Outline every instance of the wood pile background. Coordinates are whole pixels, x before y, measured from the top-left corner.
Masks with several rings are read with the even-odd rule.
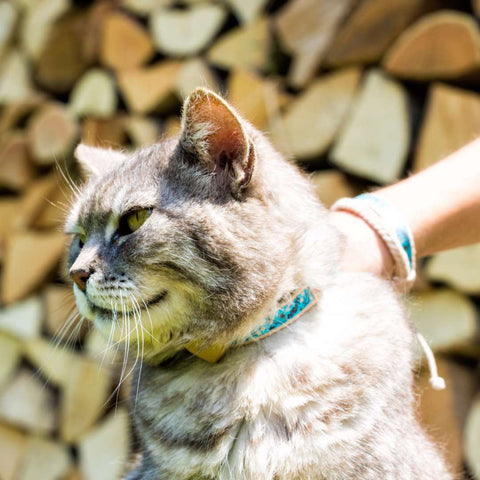
[[[78,141],[115,148],[134,148],[179,131],[178,112],[184,95],[200,84],[224,93],[246,118],[268,133],[276,146],[311,172],[320,198],[329,206],[335,199],[388,183],[431,165],[480,134],[480,0],[186,0],[180,3],[169,0],[0,0],[0,480],[118,480],[132,448],[125,388],[117,389],[122,352],[105,351],[105,341],[79,321],[61,263],[66,243],[61,223],[72,196],[68,178],[78,179],[71,152]],[[480,405],[479,368],[480,244],[435,255],[419,267],[419,280],[408,303],[414,320],[432,346],[449,389],[440,393],[430,389],[420,356],[418,363],[419,415],[433,437],[442,444],[453,470],[464,472],[462,478],[480,479]]]

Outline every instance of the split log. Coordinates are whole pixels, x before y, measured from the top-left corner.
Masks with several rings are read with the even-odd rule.
[[[56,422],[54,404],[54,397],[51,391],[45,387],[42,381],[35,377],[31,371],[23,368],[17,375],[4,389],[0,396],[0,418],[18,427],[25,428],[33,433],[46,434],[53,432],[56,427]]]
[[[361,3],[341,27],[334,39],[325,60],[326,65],[336,67],[356,63],[366,64],[379,61],[387,49],[403,30],[420,16],[436,5],[430,0],[390,0],[386,2],[382,0],[370,0]]]
[[[11,3],[7,1],[0,3],[0,19],[2,27],[2,32],[0,36],[0,58],[8,48],[13,34],[16,28],[17,23],[19,15],[18,9]]]
[[[1,331],[21,340],[25,340],[37,338],[40,334],[43,317],[43,306],[41,300],[37,297],[32,297],[28,299],[10,306],[5,307],[0,310],[0,331]]]
[[[21,24],[20,38],[23,49],[31,59],[38,59],[48,38],[51,29],[56,20],[70,8],[69,0],[40,0],[33,6],[27,10]]]
[[[350,113],[331,153],[331,159],[337,165],[354,174],[379,183],[389,183],[399,178],[403,170],[409,148],[410,136],[407,93],[401,85],[387,77],[379,71],[371,71],[365,80],[357,100]]]
[[[445,379],[447,388],[441,391],[433,390],[429,382],[429,372],[423,371],[417,382],[421,392],[419,410],[420,421],[422,425],[437,445],[441,445],[446,460],[452,472],[456,473],[455,478],[461,478],[460,474],[463,470],[462,434],[467,414],[475,392],[476,380],[472,370],[438,355],[436,359],[440,377]]]
[[[48,204],[48,200],[54,191],[58,186],[57,180],[55,176],[50,174],[35,181],[27,190],[21,198],[18,211],[12,226],[14,231],[24,229],[30,227]]]
[[[187,96],[197,87],[202,86],[210,89],[216,92],[220,92],[219,82],[215,75],[205,62],[200,58],[194,58],[184,62],[178,72],[176,82],[176,88],[177,94],[182,101]]]
[[[106,147],[111,147],[115,149],[120,149],[126,142],[126,131],[123,117],[117,116],[106,119],[86,118],[84,121],[82,128],[82,142],[88,145]]]
[[[45,317],[45,327],[48,333],[53,337],[55,341],[69,341],[83,338],[87,329],[82,326],[88,322],[81,320],[76,307],[75,300],[71,286],[65,286],[49,284],[44,291]]]
[[[10,336],[0,333],[0,350],[1,354],[0,371],[0,392],[4,387],[11,378],[13,373],[19,364],[21,352],[20,341]],[[1,312],[0,314],[0,320],[1,318]]]
[[[172,0],[119,0],[123,8],[139,16],[147,16],[157,10],[163,7],[168,6],[172,4]]]
[[[246,26],[236,28],[231,30],[222,36],[216,42],[209,50],[207,55],[209,60],[218,67],[225,69],[238,69],[243,68],[264,71],[268,61],[272,42],[268,18],[261,18],[256,21]]]
[[[35,338],[30,340],[25,341],[23,345],[23,350],[25,357],[29,360],[32,365],[38,369],[38,373],[42,375],[49,383],[59,387],[64,387],[68,384],[75,358],[75,354],[62,345],[56,345],[43,338]]]
[[[0,142],[0,186],[17,191],[25,189],[30,183],[34,175],[34,169],[31,154],[29,141],[23,132],[10,132],[5,135]]]
[[[132,143],[137,147],[150,145],[158,141],[160,134],[160,127],[154,120],[147,117],[137,116],[130,116],[125,119],[125,128],[127,135]]]
[[[0,71],[0,105],[11,103],[22,102],[31,100],[35,95],[31,84],[30,67],[24,53],[13,49],[3,61]]]
[[[19,200],[15,197],[3,197],[0,201],[0,262],[3,262],[4,253],[5,245],[5,240],[7,236],[11,234],[14,223],[19,210]]]
[[[480,17],[480,0],[472,0],[471,3],[472,3],[472,7],[474,12],[477,17]]]
[[[71,468],[72,464],[72,460],[67,446],[57,442],[44,438],[35,436],[28,439],[25,446],[25,454],[16,480],[56,480],[60,478],[64,478]]]
[[[0,460],[2,480],[17,480],[20,466],[25,454],[26,444],[26,436],[16,429],[0,424]]]
[[[77,140],[78,126],[74,119],[68,111],[61,104],[51,103],[42,107],[31,117],[28,127],[28,135],[30,142],[32,155],[39,165],[51,165],[57,160],[62,159],[72,151],[73,143]]]
[[[63,234],[55,232],[38,233],[30,232],[22,232],[10,235],[6,243],[4,265],[2,272],[2,301],[8,304],[23,298],[41,285],[56,266],[65,248],[66,239]]]
[[[468,415],[464,437],[465,451],[465,456],[467,464],[477,479],[480,478],[480,396],[477,397]]]
[[[288,83],[297,88],[302,88],[312,79],[323,60],[329,46],[339,26],[343,19],[355,4],[356,0],[298,0],[286,4],[277,16],[275,24],[281,43],[285,50],[293,56],[293,63],[288,74]]]
[[[115,69],[125,69],[137,67],[149,61],[154,53],[154,48],[153,43],[143,26],[129,16],[119,12],[112,12],[105,20],[103,24],[100,57],[103,64],[108,67]]]
[[[90,480],[116,480],[120,478],[125,468],[129,452],[129,437],[128,433],[129,425],[129,419],[127,411],[123,408],[119,408],[114,412],[110,413],[103,423],[91,431],[81,439],[79,446],[80,462],[80,466],[83,478]]]
[[[385,69],[393,75],[403,78],[416,80],[453,79],[464,77],[480,69],[480,34],[476,22],[470,15],[455,11],[446,11],[437,12],[424,16],[409,28],[405,30],[385,55],[383,63]]]
[[[179,118],[177,117],[168,117],[166,121],[165,122],[165,135],[170,138],[174,137],[180,134],[181,128],[181,122]]]
[[[117,79],[122,95],[130,111],[141,114],[149,113],[156,110],[166,109],[171,105],[176,83],[176,77],[181,65],[178,61],[164,61],[145,68],[134,69],[126,71],[119,71]]]
[[[107,118],[112,116],[115,112],[117,108],[117,98],[114,78],[110,74],[103,70],[99,69],[91,69],[79,79],[71,93],[70,98],[70,108],[71,112],[78,116],[90,116],[100,118]]]
[[[19,124],[23,123],[26,118],[37,108],[44,102],[40,93],[27,101],[17,102],[7,105],[5,105],[0,114],[0,133],[7,133],[11,130],[19,129]]]
[[[432,258],[427,264],[426,269],[426,274],[429,279],[433,281],[442,281],[465,293],[475,295],[480,293],[480,277],[478,273],[480,270],[480,244],[474,244],[474,245],[457,248],[436,254]]]
[[[352,197],[361,193],[361,188],[355,185],[349,180],[345,174],[337,170],[326,170],[316,172],[310,177],[310,181],[313,183],[318,199],[328,208],[339,199],[345,197]]]
[[[64,166],[59,162],[56,167],[63,172],[57,175],[56,187],[48,196],[46,204],[41,209],[32,223],[33,228],[38,229],[51,229],[56,228],[58,232],[63,227],[67,213],[70,209],[75,192],[70,184],[66,180],[61,177],[68,174],[66,172],[68,167]]]
[[[477,325],[477,315],[474,303],[467,297],[453,290],[443,289],[423,292],[414,296],[410,310],[411,319],[435,352],[454,352],[464,354],[475,354],[480,352],[480,345],[478,341],[479,329]]]
[[[227,3],[230,5],[239,21],[243,24],[247,24],[251,23],[260,17],[265,7],[268,3],[268,0],[227,0]]]
[[[428,103],[425,116],[423,121],[415,155],[414,170],[419,171],[437,162],[465,145],[480,134],[480,95],[472,92],[441,84],[433,84],[430,88]]]
[[[159,51],[166,55],[174,57],[193,55],[197,54],[204,50],[211,42],[213,38],[219,31],[225,20],[227,13],[225,9],[219,5],[206,3],[189,7],[183,10],[173,9],[160,9],[154,12],[150,19],[150,25],[154,41],[156,46]]]
[[[273,141],[283,151],[290,154],[299,159],[307,159],[324,154],[333,142],[351,106],[361,73],[359,69],[353,68],[338,71],[315,80],[310,86],[289,105],[287,110],[273,130]]]
[[[110,390],[111,379],[106,369],[102,367],[97,363],[84,358],[79,357],[72,364],[68,378],[63,391],[60,414],[61,419],[60,426],[60,435],[62,439],[68,442],[78,441],[85,433],[86,434],[99,418],[104,411]],[[106,455],[103,450],[102,455]]]

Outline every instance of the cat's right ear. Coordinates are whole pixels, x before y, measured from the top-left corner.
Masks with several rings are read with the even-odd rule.
[[[75,157],[79,163],[82,172],[87,178],[96,177],[110,171],[124,161],[128,156],[122,152],[98,147],[94,147],[83,144],[79,144],[76,148],[74,154]]]

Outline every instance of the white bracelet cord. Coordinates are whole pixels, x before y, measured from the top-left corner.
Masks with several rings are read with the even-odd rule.
[[[332,212],[340,210],[352,213],[364,220],[382,239],[385,243],[394,261],[394,275],[393,280],[396,287],[401,293],[406,293],[414,283],[416,275],[415,269],[416,255],[413,236],[407,224],[400,219],[393,209],[389,208],[388,212],[388,216],[374,203],[369,199],[342,198],[336,202],[331,208]],[[444,379],[438,375],[437,367],[434,355],[428,344],[420,332],[416,331],[416,335],[417,339],[427,359],[428,366],[430,371],[430,377],[429,381],[433,389],[438,390],[445,389],[446,385]],[[408,234],[411,251],[411,262],[408,256],[398,237],[396,227],[402,225],[402,230]]]

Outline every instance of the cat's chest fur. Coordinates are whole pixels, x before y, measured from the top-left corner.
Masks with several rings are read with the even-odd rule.
[[[381,468],[387,478],[396,478],[381,455],[388,456],[404,428],[412,428],[414,421],[409,408],[412,402],[410,387],[411,377],[408,343],[410,334],[396,299],[381,283],[367,276],[340,275],[333,285],[324,291],[319,305],[288,328],[266,339],[230,352],[219,364],[211,365],[199,359],[192,358],[158,367],[145,367],[141,375],[139,393],[134,395],[134,419],[147,452],[152,478],[262,479],[377,478],[357,475],[367,449],[372,472]],[[384,445],[377,453],[375,445],[380,441]]]

